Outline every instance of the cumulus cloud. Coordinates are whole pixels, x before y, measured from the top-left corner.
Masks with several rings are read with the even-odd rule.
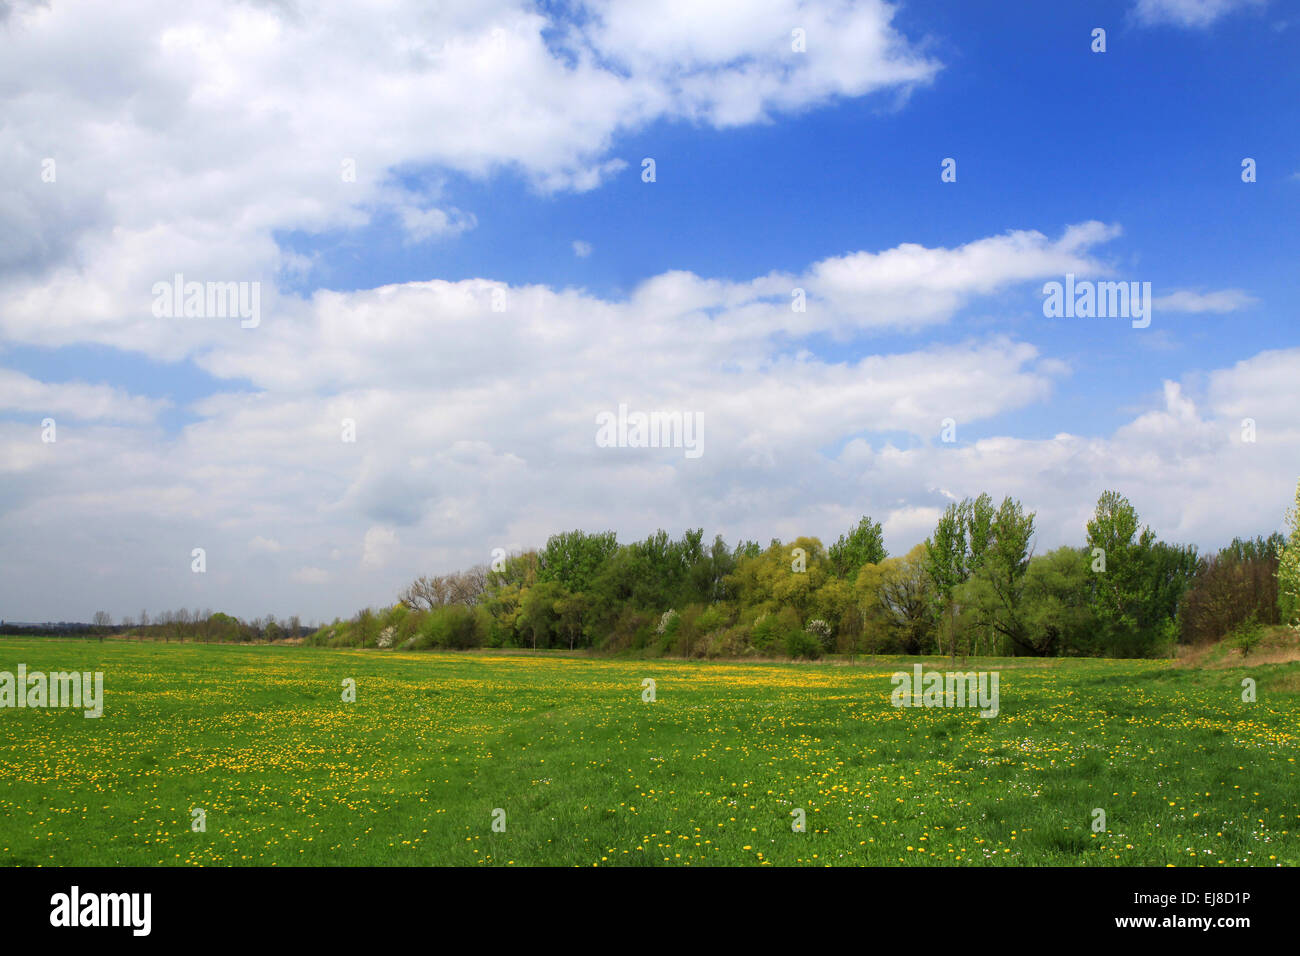
[[[112,421],[137,425],[153,423],[160,411],[172,405],[169,400],[134,396],[119,388],[74,382],[50,383],[38,381],[18,371],[0,368],[0,412],[18,412],[43,416],[65,417],[81,421]]]
[[[1120,235],[1120,227],[1092,221],[1069,227],[1059,239],[1052,241],[1038,231],[1018,230],[1005,235],[977,240],[954,249],[928,248],[910,242],[880,253],[860,252],[816,263],[804,280],[819,296],[860,325],[890,326],[904,324],[921,325],[946,319],[954,310],[977,295],[988,294],[1015,282],[1069,273],[1098,275],[1105,267],[1087,255],[1092,247]]]
[[[0,239],[0,333],[14,340],[55,345],[93,341],[175,357],[227,334],[224,328],[192,323],[161,332],[139,326],[152,284],[179,271],[205,281],[272,281],[303,264],[275,242],[279,233],[358,228],[391,211],[413,243],[451,237],[476,225],[475,212],[447,205],[441,192],[447,173],[480,178],[512,172],[544,191],[592,189],[628,165],[611,151],[615,136],[656,122],[682,120],[728,126],[881,90],[894,94],[930,80],[940,67],[892,26],[893,7],[883,1],[767,0],[760,6],[680,4],[674,16],[652,4],[579,4],[566,19],[521,0],[355,3],[234,4],[213,0],[178,5],[157,0],[122,5],[70,2],[9,6],[0,48],[0,178],[6,183],[0,215],[10,227]],[[794,28],[808,31],[805,52],[791,49]]]

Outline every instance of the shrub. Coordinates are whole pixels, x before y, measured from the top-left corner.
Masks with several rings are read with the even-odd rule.
[[[815,619],[808,622],[806,627],[806,631],[815,637],[820,643],[824,651],[830,651],[833,647],[832,627],[824,620],[819,619]]]
[[[402,616],[400,623],[397,625],[394,643],[404,645],[417,634],[421,623],[426,613],[422,611],[412,611]]]
[[[304,641],[304,645],[309,646],[328,646],[335,633],[335,629],[338,625],[338,619],[331,625],[323,625],[314,632],[306,637]]]
[[[801,659],[816,660],[822,656],[822,645],[818,636],[803,630],[796,630],[786,634],[784,643],[787,655],[793,659]]]
[[[754,624],[752,630],[752,640],[754,648],[761,653],[781,653],[786,647],[787,642],[792,636],[803,632],[803,627],[798,613],[793,608],[786,606],[773,613],[764,614]]]
[[[403,649],[417,650],[434,648],[460,650],[483,646],[488,638],[491,621],[490,615],[484,608],[462,605],[444,605],[426,613],[421,619],[416,635],[403,644]]]
[[[701,633],[708,634],[723,628],[731,623],[731,616],[727,607],[720,604],[714,604],[707,607],[700,615],[696,623],[697,627]]]
[[[752,653],[753,649],[750,638],[750,629],[743,625],[738,625],[714,632],[710,636],[707,643],[708,651],[707,656],[711,658],[726,657],[739,657]]]
[[[678,633],[681,627],[682,616],[674,610],[670,609],[662,614],[656,627],[655,633],[657,637],[656,644],[659,653],[670,653],[676,645]]]
[[[1253,615],[1237,626],[1232,632],[1229,639],[1231,644],[1241,650],[1243,658],[1248,656],[1262,641],[1266,629]]]

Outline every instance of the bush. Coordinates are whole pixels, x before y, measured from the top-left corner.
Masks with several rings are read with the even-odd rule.
[[[831,626],[825,620],[815,619],[808,622],[806,629],[807,632],[815,637],[820,643],[824,651],[828,651],[832,650],[834,645]]]
[[[737,625],[732,627],[713,632],[710,636],[707,645],[707,656],[711,658],[726,657],[739,657],[753,653],[750,628],[744,625]]]
[[[766,613],[759,616],[753,625],[751,631],[753,644],[756,649],[762,651],[769,651],[776,639],[777,623],[775,614]]]
[[[414,610],[402,616],[401,620],[396,629],[394,644],[399,645],[404,645],[418,633],[421,623],[426,615],[424,611]]]
[[[327,646],[330,639],[333,635],[333,629],[338,626],[337,618],[333,625],[323,625],[314,632],[308,635],[304,641],[304,646]]]
[[[656,645],[659,653],[670,653],[676,644],[677,636],[681,626],[682,616],[674,610],[670,609],[662,614],[655,629]]]
[[[403,649],[421,650],[430,648],[460,650],[483,646],[487,642],[492,618],[484,608],[455,604],[440,607],[426,613],[421,619],[416,634],[403,645]]]
[[[624,606],[619,611],[606,635],[597,642],[597,648],[607,651],[621,651],[644,648],[649,636],[653,635],[657,626],[658,616],[638,611],[629,606]]]
[[[774,613],[763,614],[753,625],[752,634],[753,647],[761,653],[772,653],[787,649],[789,641],[804,632],[798,613],[792,608],[787,606]]]
[[[731,623],[731,614],[726,606],[719,604],[714,604],[707,607],[700,615],[696,623],[697,627],[702,634],[709,634],[725,627]]]
[[[1262,642],[1266,628],[1253,615],[1237,626],[1232,632],[1229,639],[1231,645],[1241,650],[1243,658],[1248,656]]]
[[[785,637],[785,649],[788,656],[793,659],[801,659],[816,660],[822,656],[822,645],[818,636],[803,630],[796,630],[788,633]]]

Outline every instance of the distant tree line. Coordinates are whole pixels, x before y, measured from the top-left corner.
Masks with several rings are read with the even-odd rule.
[[[12,636],[77,636],[99,632],[95,625],[84,622],[46,622],[38,623],[5,621],[0,619],[0,634]],[[103,633],[114,633],[116,628],[106,628]]]
[[[125,616],[116,625],[107,611],[96,612],[91,623],[75,623],[17,624],[0,622],[0,633],[18,635],[58,635],[123,636],[165,641],[229,642],[234,643],[267,642],[309,635],[315,628],[304,626],[297,615],[279,620],[273,615],[246,621],[221,612],[183,608],[173,611],[162,611],[152,617],[143,609],[138,618]]]
[[[662,530],[641,541],[621,545],[613,532],[570,531],[552,536],[544,546],[450,575],[418,578],[391,608],[362,610],[353,619],[324,626],[307,639],[312,644],[410,649],[495,647],[589,649],[696,657],[782,656],[813,659],[825,654],[913,654],[1146,657],[1168,654],[1176,643],[1202,643],[1283,623],[1296,624],[1300,574],[1300,487],[1295,508],[1287,514],[1291,535],[1236,540],[1213,555],[1199,555],[1195,546],[1159,542],[1126,498],[1114,491],[1103,492],[1085,529],[1085,544],[1033,555],[1035,515],[1010,496],[997,505],[987,494],[949,504],[930,536],[901,557],[887,555],[879,523],[866,516],[828,547],[814,537],[730,546],[719,536],[707,543],[700,528],[674,539]]]
[[[135,635],[166,641],[189,641],[232,643],[269,642],[308,635],[312,629],[304,627],[297,615],[278,620],[274,615],[246,620],[221,612],[182,609],[160,612],[151,618],[146,611],[141,611],[138,621],[128,618],[123,621],[124,629]]]

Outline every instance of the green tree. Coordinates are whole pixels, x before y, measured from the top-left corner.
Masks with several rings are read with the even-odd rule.
[[[599,533],[588,533],[577,530],[551,536],[539,556],[538,581],[557,582],[572,592],[586,591],[594,578],[604,564],[618,549],[615,532],[611,531]]]
[[[980,556],[970,577],[952,593],[957,602],[970,608],[981,631],[988,635],[999,635],[1020,653],[1040,654],[1044,652],[1031,640],[1028,624],[1024,616],[1023,595],[1026,572],[1030,562],[1030,544],[1034,531],[1034,513],[1026,513],[1018,501],[1007,496],[985,525],[978,527]]]
[[[957,615],[954,605],[955,593],[980,567],[990,543],[995,510],[990,495],[983,493],[973,499],[967,498],[949,505],[937,523],[935,531],[924,543],[924,564],[933,584],[933,594],[936,605],[934,613],[954,623]],[[949,626],[952,633],[951,651],[956,652],[957,630]]]
[[[370,647],[376,644],[379,628],[379,622],[373,610],[369,608],[364,608],[357,614],[353,632],[356,645],[360,647]]]
[[[240,634],[240,625],[238,620],[227,614],[218,612],[211,615],[208,620],[209,631],[213,639],[219,642],[238,642]]]
[[[512,585],[519,589],[530,587],[538,580],[539,554],[535,549],[505,556],[501,561],[499,570],[489,570],[487,574],[487,584],[488,590],[508,585]]]
[[[1096,650],[1096,622],[1091,602],[1092,584],[1089,558],[1087,550],[1066,546],[1030,560],[1024,579],[1022,616],[1025,626],[1027,639],[1033,653],[1044,656],[1090,654]]]
[[[1093,518],[1087,524],[1088,544],[1096,570],[1093,586],[1093,607],[1107,652],[1127,656],[1145,656],[1157,639],[1150,631],[1146,612],[1150,596],[1144,591],[1151,566],[1155,537],[1148,526],[1141,528],[1137,512],[1127,498],[1115,491],[1107,490],[1099,498]]]
[[[1180,609],[1185,596],[1196,580],[1205,570],[1207,561],[1198,554],[1195,545],[1177,545],[1157,540],[1146,555],[1146,573],[1142,592],[1146,597],[1140,615],[1140,626],[1149,632],[1157,634],[1163,640],[1177,635]]]
[[[522,598],[525,589],[516,583],[502,583],[488,589],[482,605],[491,617],[487,644],[497,647],[515,645],[520,641],[519,627]]]
[[[519,628],[526,639],[530,640],[533,648],[551,646],[552,639],[559,636],[562,627],[556,606],[569,594],[567,590],[557,581],[540,581],[522,594],[519,618]]]
[[[869,516],[863,516],[857,526],[846,535],[842,535],[828,550],[831,572],[837,578],[855,581],[860,568],[866,564],[876,564],[887,558],[880,522],[873,522]]]
[[[589,599],[584,592],[566,592],[556,600],[554,610],[559,625],[569,642],[569,649],[573,650],[576,642],[583,633],[584,618],[589,608]]]
[[[919,543],[906,556],[886,559],[880,563],[864,565],[860,570],[855,588],[869,628],[873,625],[895,640],[905,654],[925,653],[933,642],[936,620],[933,584],[926,568],[926,548]]]
[[[737,565],[737,556],[726,544],[721,535],[716,535],[713,544],[689,567],[688,576],[692,599],[708,602],[716,602],[724,600],[728,596],[727,579]]]
[[[729,594],[733,594],[743,609],[766,605],[789,606],[795,609],[802,620],[815,604],[817,592],[830,580],[825,550],[818,538],[800,537],[787,544],[774,539],[769,547],[757,557],[742,556],[726,582]]]

